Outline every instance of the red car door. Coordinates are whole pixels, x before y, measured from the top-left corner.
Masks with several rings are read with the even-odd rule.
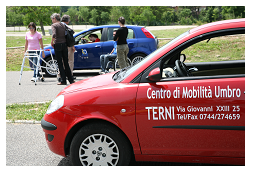
[[[150,83],[140,83],[137,95],[136,104],[136,116],[137,128],[142,154],[181,156],[188,156],[243,157],[245,156],[245,81],[245,77],[229,78],[173,81]]]

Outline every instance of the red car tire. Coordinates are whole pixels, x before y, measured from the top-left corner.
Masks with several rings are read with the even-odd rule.
[[[70,149],[70,158],[74,166],[80,165],[81,166],[101,166],[99,165],[106,166],[118,166],[129,165],[131,158],[131,149],[129,143],[126,139],[124,135],[116,129],[116,128],[104,123],[91,123],[86,125],[77,132],[72,141]]]

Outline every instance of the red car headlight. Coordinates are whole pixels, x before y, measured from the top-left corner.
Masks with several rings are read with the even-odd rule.
[[[64,95],[62,95],[58,96],[56,99],[54,99],[48,108],[47,112],[46,113],[46,114],[50,114],[50,113],[54,112],[59,109],[64,105]]]

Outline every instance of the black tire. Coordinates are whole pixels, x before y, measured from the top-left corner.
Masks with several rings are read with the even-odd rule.
[[[129,165],[131,158],[131,149],[129,143],[125,137],[126,136],[117,129],[117,128],[106,123],[91,123],[86,125],[77,132],[74,137],[71,143],[70,150],[70,158],[74,166],[80,166],[120,166]]]
[[[44,59],[47,63],[47,64],[44,62],[42,62],[42,66],[47,68],[42,68],[43,72],[45,72],[46,76],[51,77],[56,77],[57,75],[58,69],[58,65],[57,60],[53,58],[53,61],[51,57],[48,57]]]

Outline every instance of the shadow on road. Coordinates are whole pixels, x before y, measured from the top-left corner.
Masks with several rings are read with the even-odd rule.
[[[89,76],[95,76],[99,75],[99,72],[75,72],[74,71],[73,76],[81,77],[84,76],[84,77]]]
[[[138,162],[134,161],[130,163],[130,166],[227,166],[225,165],[208,164],[194,163],[182,163],[166,162]],[[70,159],[68,158],[70,157],[65,157],[67,158],[63,158],[59,163],[58,166],[73,166]]]
[[[63,158],[59,163],[58,166],[73,166],[70,160],[69,161],[69,157],[67,157]]]

